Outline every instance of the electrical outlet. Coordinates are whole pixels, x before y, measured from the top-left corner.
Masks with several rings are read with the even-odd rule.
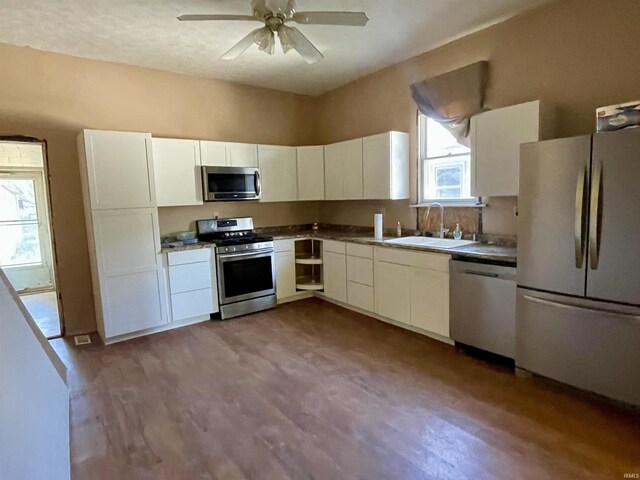
[[[513,208],[514,217],[515,216],[517,217],[519,214],[518,210],[518,206],[516,204]]]
[[[213,217],[214,219],[218,219],[219,217],[219,213],[218,211],[214,211],[213,213]]]

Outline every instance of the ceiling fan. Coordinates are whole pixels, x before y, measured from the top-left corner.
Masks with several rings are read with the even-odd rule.
[[[307,63],[315,63],[324,58],[323,54],[319,51],[299,29],[285,24],[289,22],[308,25],[365,26],[369,20],[364,12],[317,11],[301,12],[296,11],[294,0],[251,0],[253,15],[206,14],[182,15],[176,18],[181,21],[211,21],[222,20],[245,21],[254,21],[263,22],[265,26],[252,31],[222,56],[223,59],[230,60],[239,57],[254,43],[263,51],[270,55],[274,53],[275,43],[275,33],[279,37],[284,54],[293,49],[297,51]]]

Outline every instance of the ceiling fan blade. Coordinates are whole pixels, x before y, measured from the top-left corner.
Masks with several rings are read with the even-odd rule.
[[[225,60],[230,60],[238,58],[241,55],[252,45],[256,43],[255,38],[255,34],[264,28],[257,29],[251,32],[247,35],[230,49],[221,57]]]
[[[253,21],[261,21],[254,16],[248,15],[238,15],[216,14],[188,14],[186,15],[182,15],[177,17],[178,20],[183,21],[205,21],[228,20]]]
[[[281,25],[278,30],[278,34],[282,45],[283,50],[286,54],[291,49],[295,49],[307,63],[312,64],[317,62],[324,58],[323,54],[296,28],[283,25]]]
[[[369,20],[365,12],[341,12],[319,11],[314,11],[312,12],[298,12],[294,13],[292,20],[297,23],[301,24],[316,25],[329,25],[352,26],[365,26]]]

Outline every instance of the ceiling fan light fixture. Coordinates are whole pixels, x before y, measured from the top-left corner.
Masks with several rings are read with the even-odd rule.
[[[264,27],[256,29],[247,35],[223,55],[222,59],[229,60],[237,58],[241,55],[253,44],[257,44],[260,50],[273,56],[275,46],[275,36],[277,32],[284,54],[291,50],[296,50],[307,63],[314,64],[325,57],[299,29],[287,26],[285,22],[292,22],[300,24],[311,25],[351,26],[362,27],[366,25],[369,20],[365,12],[322,11],[297,12],[295,8],[295,0],[252,0],[251,4],[253,15],[210,14],[182,15],[177,18],[181,21],[204,21],[229,20],[258,22],[263,23]]]
[[[275,48],[275,36],[273,31],[268,27],[263,27],[263,28],[256,30],[253,35],[255,45],[258,45],[260,51],[262,51],[270,55],[273,55]]]

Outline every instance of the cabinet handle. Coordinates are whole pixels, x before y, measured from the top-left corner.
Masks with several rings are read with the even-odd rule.
[[[589,246],[590,266],[592,270],[597,270],[599,263],[599,228],[600,206],[601,200],[600,195],[602,183],[602,178],[603,168],[602,163],[598,162],[597,161],[592,182],[591,191],[590,219],[589,232]]]
[[[576,191],[575,214],[575,264],[577,269],[581,269],[583,265],[584,251],[585,243],[584,239],[585,235],[584,226],[584,213],[585,207],[584,202],[586,171],[586,165],[585,168],[580,171],[578,175]]]
[[[535,297],[528,295],[524,295],[523,298],[530,302],[553,307],[574,310],[580,310],[615,315],[633,319],[640,320],[640,315],[636,314],[617,311],[612,309],[588,307],[586,306],[553,301]]]

